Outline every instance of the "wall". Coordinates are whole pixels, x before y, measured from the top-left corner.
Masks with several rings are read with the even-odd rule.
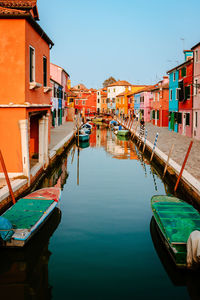
[[[197,127],[196,127],[194,123],[193,130],[193,137],[196,139],[200,140],[200,88],[198,88],[197,94],[193,96],[193,113],[194,115],[197,111],[198,116],[197,119],[198,120]],[[194,57],[194,82],[195,84],[195,79],[197,79],[197,83],[200,84],[200,45],[199,45],[193,50],[196,51],[197,49],[198,53],[198,60],[196,61]],[[194,116],[193,114],[193,119],[195,120]]]
[[[8,104],[10,103],[21,104],[25,102],[25,24],[25,20],[4,19],[0,19],[0,35],[1,39],[0,46],[0,81],[1,85],[0,92],[0,104]]]
[[[28,102],[32,104],[46,104],[50,105],[51,95],[51,93],[44,93],[43,86],[43,56],[46,56],[47,60],[47,86],[50,87],[50,53],[49,46],[31,26],[28,22],[26,22],[25,31],[26,29],[26,34],[25,55],[25,59],[26,63],[25,67],[26,73],[25,87],[26,95],[26,102]],[[29,46],[31,46],[35,48],[35,81],[38,83],[42,84],[42,87],[35,90],[30,90],[29,87]]]

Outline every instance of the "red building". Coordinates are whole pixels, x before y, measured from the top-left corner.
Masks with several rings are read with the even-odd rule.
[[[187,61],[186,61],[178,67],[179,75],[179,89],[178,96],[179,104],[178,125],[178,131],[180,134],[185,135],[189,137],[192,137],[192,125],[193,119],[192,115],[193,101],[193,58],[190,56]],[[190,51],[185,51],[185,55],[186,54]]]
[[[87,115],[96,114],[97,110],[97,91],[93,89],[88,89],[83,85],[80,84],[75,87],[72,88],[73,93],[76,94],[75,105],[74,105],[76,114],[77,113],[80,112],[80,113],[84,113]]]
[[[150,99],[151,105],[151,122],[155,125],[161,127],[167,127],[168,125],[168,117],[169,97],[169,80],[168,76],[163,76],[163,80],[159,81],[154,87],[155,88],[151,89],[152,93],[152,98]]]

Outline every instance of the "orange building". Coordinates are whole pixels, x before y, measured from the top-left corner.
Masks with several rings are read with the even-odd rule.
[[[107,109],[107,90],[102,90],[101,93],[101,113],[103,113],[103,114],[108,112]]]
[[[135,95],[133,94],[135,93],[140,90],[140,89],[145,87],[145,85],[132,85],[131,87],[131,91],[126,87],[125,91],[116,96],[117,100],[116,101],[116,111],[118,111],[120,116],[121,115],[123,114],[126,115],[130,114],[130,111],[132,108],[134,112],[134,101],[131,101],[131,96]]]
[[[0,80],[2,88],[0,90],[0,145],[10,177],[24,175],[30,180],[35,175],[31,168],[31,162],[32,158],[42,166],[45,166],[48,162],[48,146],[50,139],[50,102],[51,98],[50,91],[50,49],[53,45],[53,43],[36,21],[39,20],[36,0],[26,1],[12,1],[0,0],[0,34],[1,38],[0,49]],[[1,168],[0,175],[3,175]]]

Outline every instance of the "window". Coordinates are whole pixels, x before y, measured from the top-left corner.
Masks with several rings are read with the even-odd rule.
[[[77,99],[75,102],[77,106],[79,102],[78,101]]]
[[[30,82],[34,82],[35,80],[35,50],[34,48],[30,46],[29,48],[29,52],[30,58],[29,56],[30,62],[29,61],[30,74],[30,79],[29,77]]]
[[[174,72],[173,75],[173,81],[177,80],[176,79],[176,72]]]
[[[157,100],[159,103],[160,99],[160,93],[158,91],[157,96]]]
[[[140,103],[144,103],[144,96],[143,96],[141,97],[140,98]]]
[[[110,89],[108,89],[108,93],[110,93]]]
[[[188,125],[189,127],[190,123],[190,113],[186,113],[186,125]]]
[[[181,76],[184,77],[186,76],[186,67],[183,67],[181,70]]]
[[[57,94],[57,90],[55,86],[54,87],[54,98],[56,98]]]
[[[159,110],[157,110],[157,120],[159,120]]]
[[[176,100],[178,100],[178,96],[179,90],[177,87],[176,92]]]
[[[155,93],[153,93],[153,100],[155,103]]]
[[[185,100],[190,99],[190,86],[185,86]]]
[[[153,110],[152,113],[152,118],[154,121],[155,117],[155,110]]]
[[[172,102],[172,98],[173,92],[171,88],[170,93],[170,99]]]
[[[194,120],[194,125],[197,129],[198,125],[198,112],[195,112],[194,117],[195,117]]]
[[[47,85],[47,59],[44,55],[43,57],[43,86],[46,87]]]
[[[115,87],[113,90],[114,94],[116,90],[115,91]]]
[[[194,54],[195,58],[195,63],[199,62],[198,61],[198,50],[195,50],[195,56]]]
[[[67,98],[67,95],[65,91],[64,93],[64,100],[68,99]]]
[[[198,81],[196,78],[194,81],[194,95],[197,95],[198,91]]]
[[[82,105],[85,105],[85,100],[83,100],[82,103]]]
[[[98,103],[100,103],[100,99],[98,97],[97,102]]]

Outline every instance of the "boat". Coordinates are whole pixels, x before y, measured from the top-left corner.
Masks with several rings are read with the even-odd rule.
[[[82,128],[86,128],[92,130],[92,125],[89,123],[85,123],[82,127]]]
[[[79,146],[81,149],[84,149],[89,147],[90,145],[89,141],[83,142],[80,141]]]
[[[176,266],[180,268],[187,268],[187,242],[190,234],[196,230],[200,230],[200,215],[198,211],[191,205],[178,198],[171,196],[161,195],[159,196],[153,196],[151,200],[151,205],[154,217],[159,230],[160,235]]]
[[[61,196],[61,188],[50,187],[52,188],[44,188],[36,191],[19,200],[5,212],[1,215],[0,220],[0,233],[2,245],[4,247],[23,247],[35,234],[43,225],[46,222],[57,206]]]
[[[91,134],[91,130],[86,128],[85,126],[84,128],[82,127],[80,131],[80,134]]]
[[[96,123],[100,123],[99,122],[101,123],[103,120],[103,118],[95,118],[91,121],[93,122]]]
[[[130,131],[129,133],[129,130],[118,130],[117,135],[121,136],[125,136],[129,135]]]
[[[89,141],[89,137],[91,137],[87,134],[79,134],[79,142],[84,142]],[[76,134],[77,140],[78,138],[78,134]]]

